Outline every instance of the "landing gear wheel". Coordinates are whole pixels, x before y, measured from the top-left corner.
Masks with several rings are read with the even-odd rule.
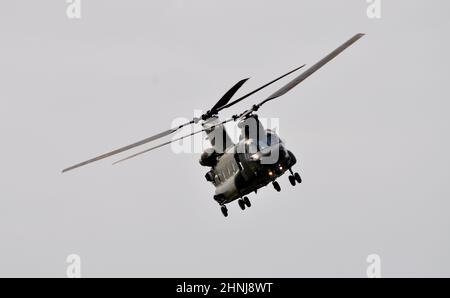
[[[289,181],[292,186],[295,186],[296,184],[296,178],[292,175],[291,175],[287,178],[289,178]]]
[[[276,181],[275,181],[271,184],[273,184],[273,186],[277,192],[280,192],[281,190],[281,188],[278,182]]]
[[[228,210],[226,206],[224,205],[222,206],[221,207],[221,211],[224,216],[224,217],[228,217]]]
[[[300,174],[296,172],[294,175],[295,179],[298,183],[302,183],[302,179],[300,175],[298,175]]]
[[[250,208],[251,207],[251,203],[249,199],[247,198],[249,197],[244,197],[243,200],[246,206]]]
[[[246,205],[243,199],[239,199],[238,202],[238,204],[241,209],[241,210],[245,210]]]

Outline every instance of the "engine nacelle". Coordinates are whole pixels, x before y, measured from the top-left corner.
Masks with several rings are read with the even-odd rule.
[[[217,162],[217,158],[218,154],[216,152],[213,148],[208,148],[210,149],[206,149],[202,154],[199,161],[200,165],[209,167],[213,167],[215,166]]]
[[[214,182],[215,178],[214,180],[215,176],[215,172],[212,170],[211,170],[205,174],[205,179],[209,182]]]

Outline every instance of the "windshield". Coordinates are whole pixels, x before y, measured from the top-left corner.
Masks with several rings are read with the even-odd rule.
[[[277,144],[281,142],[279,138],[276,134],[269,132],[267,134],[267,142],[268,146],[271,146]]]
[[[249,139],[245,141],[244,146],[244,152],[252,154],[269,147],[283,142],[280,139],[276,134],[271,132],[267,132],[266,134],[266,138],[265,140],[263,136],[260,140],[256,141],[255,139]]]
[[[279,143],[281,143],[281,141],[277,135],[276,134],[271,132],[267,132],[266,135],[266,139],[263,138],[259,140],[258,145],[259,146],[259,150],[262,150],[273,145],[275,145]]]

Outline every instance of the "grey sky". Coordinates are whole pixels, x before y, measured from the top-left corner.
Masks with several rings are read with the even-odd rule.
[[[0,161],[0,276],[65,276],[67,255],[74,253],[81,255],[83,276],[208,277],[365,277],[368,254],[381,255],[383,277],[416,276],[450,276],[449,201],[450,160],[449,121],[449,1],[383,0],[381,20],[368,20],[366,0],[265,1],[257,0],[129,1],[83,0],[82,20],[67,20],[64,1],[3,1],[0,5],[0,131],[2,138]],[[61,168],[167,129],[175,117],[192,117],[194,109],[209,109],[236,81],[250,76],[240,95],[303,63],[311,65],[359,31],[368,35],[283,98],[263,107],[260,116],[280,118],[280,134],[300,161],[296,168],[302,175],[305,183],[293,189],[285,176],[280,181],[283,191],[277,194],[270,186],[251,198],[253,207],[243,212],[232,203],[229,218],[224,219],[212,197],[214,188],[203,179],[206,169],[198,165],[198,154],[175,155],[167,147],[114,167],[111,159],[61,176]],[[274,91],[275,87],[230,109],[223,117],[242,110]]]

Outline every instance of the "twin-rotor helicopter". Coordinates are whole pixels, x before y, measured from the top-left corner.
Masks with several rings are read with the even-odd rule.
[[[178,131],[184,127],[200,123],[203,128],[192,133],[163,143],[132,155],[115,162],[114,164],[125,161],[177,141],[205,132],[212,147],[202,153],[199,161],[202,166],[210,168],[205,176],[206,180],[215,186],[214,200],[219,204],[222,213],[226,218],[228,214],[228,209],[226,205],[236,200],[242,210],[251,207],[251,203],[247,195],[271,183],[277,192],[281,191],[280,185],[276,180],[288,171],[290,184],[295,185],[302,182],[302,178],[298,172],[294,172],[293,167],[297,162],[296,158],[274,131],[264,128],[258,118],[257,111],[265,104],[284,95],[365,35],[357,34],[321,60],[259,103],[246,110],[223,121],[219,120],[219,112],[236,104],[250,96],[304,67],[305,65],[300,66],[268,83],[237,99],[230,101],[236,92],[243,86],[248,79],[241,80],[237,83],[209,110],[201,116],[179,126],[162,132],[137,142],[112,151],[64,169],[63,173],[126,151],[170,135]],[[238,126],[241,130],[241,134],[237,143],[233,143],[224,126],[227,122],[238,122]]]

